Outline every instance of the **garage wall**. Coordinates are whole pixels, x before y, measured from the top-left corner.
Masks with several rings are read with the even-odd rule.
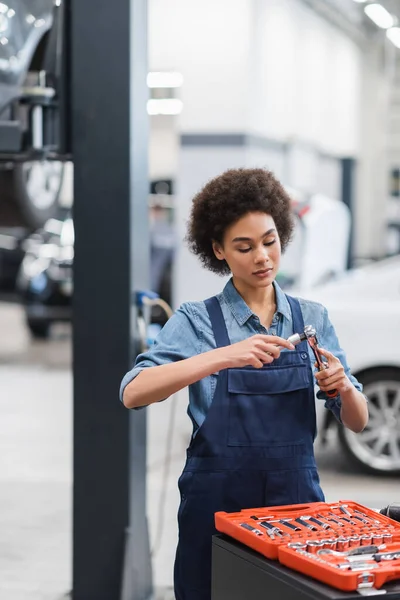
[[[181,131],[227,131],[242,130],[245,123],[245,109],[247,98],[245,76],[249,60],[249,41],[251,33],[251,0],[150,0],[149,5],[149,62],[150,70],[178,70],[184,75],[184,82],[181,95],[184,104],[184,110],[180,118],[179,127]]]
[[[357,108],[359,101],[359,66],[360,52],[354,42],[298,0],[204,0],[200,3],[193,0],[152,0],[149,5],[150,38],[149,59],[151,70],[179,70],[185,78],[181,93],[184,109],[180,118],[179,129],[183,132],[251,132],[275,139],[298,138],[315,143],[319,148],[334,154],[355,154],[358,142]]]
[[[354,41],[299,0],[204,0],[200,3],[193,0],[151,0],[150,5],[149,61],[151,70],[177,70],[183,74],[184,82],[178,93],[183,102],[183,110],[176,122],[176,133],[180,139],[177,176],[177,222],[179,237],[183,239],[192,196],[205,181],[227,168],[237,166],[259,166],[271,168],[287,185],[308,193],[319,191],[340,198],[341,182],[340,157],[358,155],[360,134],[358,108],[360,103],[361,51]],[[203,273],[184,245],[179,252],[176,271],[175,304],[189,299],[202,298],[222,285],[211,275]]]
[[[269,137],[288,140],[294,138],[314,144],[319,149],[335,155],[354,155],[358,150],[359,131],[357,114],[360,97],[360,51],[356,44],[336,27],[323,19],[299,0],[254,0],[252,4],[253,32],[251,54],[251,72],[248,99],[248,121],[250,129]]]
[[[178,123],[176,116],[159,115],[151,117],[151,126],[149,132],[149,176],[151,180],[160,179],[166,179],[170,178],[172,174],[176,174],[178,169],[179,147]]]

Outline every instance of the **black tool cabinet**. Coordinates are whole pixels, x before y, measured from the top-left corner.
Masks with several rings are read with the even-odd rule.
[[[326,585],[281,565],[276,561],[271,561],[244,545],[225,535],[217,535],[213,537],[212,558],[212,600],[360,600],[364,594],[357,592],[343,592]],[[400,581],[388,583],[383,589],[386,593],[382,595],[375,594],[368,597],[392,600],[400,600]]]

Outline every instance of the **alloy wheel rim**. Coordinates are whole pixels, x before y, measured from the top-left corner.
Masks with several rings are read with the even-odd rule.
[[[356,434],[345,428],[344,434],[350,448],[356,457],[363,463],[377,470],[387,472],[400,470],[400,382],[388,380],[365,385],[364,392],[368,398],[369,418],[368,424],[363,432]]]
[[[31,161],[23,164],[24,175],[26,183],[26,189],[32,203],[37,210],[45,210],[51,207],[56,201],[58,197],[62,179],[63,166],[62,162],[56,161]]]

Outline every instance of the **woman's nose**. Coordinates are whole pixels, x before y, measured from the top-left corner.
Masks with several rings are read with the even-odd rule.
[[[256,253],[255,260],[258,264],[258,262],[262,262],[269,261],[268,248],[264,246],[260,247],[262,248],[258,248]]]

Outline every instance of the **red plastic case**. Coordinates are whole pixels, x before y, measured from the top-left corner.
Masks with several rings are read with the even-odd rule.
[[[388,581],[400,578],[400,524],[356,502],[343,500],[335,503],[317,503],[248,509],[235,513],[219,512],[215,514],[216,529],[236,539],[270,559],[279,560],[282,564],[344,591],[352,591],[365,587],[381,588]],[[380,545],[378,554],[393,552],[399,555],[398,559],[377,561],[371,558],[336,556],[330,552],[318,552],[322,550],[347,551],[355,546]],[[270,537],[272,531],[270,526],[275,526],[288,535]],[[360,564],[350,569],[339,568],[339,564],[343,565],[351,561],[351,565]],[[299,531],[294,531],[288,525],[281,524],[280,520],[285,520],[294,527],[298,527]],[[305,516],[325,524],[325,529]],[[305,519],[302,523],[295,521],[298,517]],[[249,526],[259,531],[259,533],[245,528]],[[298,544],[297,548],[291,547],[290,544]]]

